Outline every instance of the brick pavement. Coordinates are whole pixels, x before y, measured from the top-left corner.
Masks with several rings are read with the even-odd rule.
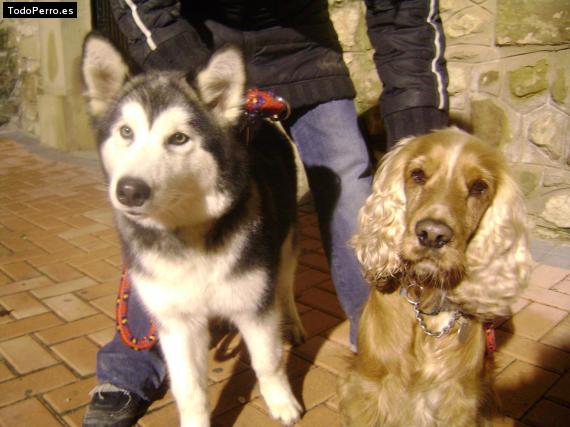
[[[79,426],[89,398],[88,393],[95,383],[95,353],[114,333],[113,314],[121,261],[119,248],[99,169],[76,157],[6,140],[0,140],[0,426]],[[513,318],[504,320],[497,332],[499,350],[497,354],[497,392],[503,402],[504,418],[496,422],[496,426],[566,426],[570,417],[570,247],[552,242],[533,240],[533,253],[537,261],[529,288],[515,305]],[[349,350],[347,343],[347,324],[336,299],[319,239],[315,215],[307,204],[301,211],[301,257],[295,285],[298,304],[309,338],[304,345],[286,350],[288,372],[296,394],[308,410],[298,426],[339,426],[338,407],[335,391],[336,376],[343,371]],[[269,418],[239,336],[226,336],[210,351],[209,388],[213,424],[217,426],[272,426],[277,424]],[[171,395],[154,404],[139,424],[144,427],[177,425],[177,414]]]

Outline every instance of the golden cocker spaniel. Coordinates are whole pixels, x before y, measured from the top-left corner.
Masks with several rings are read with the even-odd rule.
[[[483,323],[510,313],[510,306],[526,284],[530,268],[525,205],[502,157],[496,150],[457,128],[450,128],[401,141],[385,158],[375,177],[372,194],[359,213],[359,229],[352,241],[367,278],[373,288],[361,316],[358,343],[358,352],[347,375],[340,383],[340,406],[344,425],[352,427],[373,427],[478,426],[485,422],[487,405],[492,402],[489,360],[485,358],[486,343]]]

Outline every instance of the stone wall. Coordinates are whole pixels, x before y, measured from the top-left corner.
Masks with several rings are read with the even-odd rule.
[[[539,232],[570,236],[570,0],[439,0],[447,43],[446,54],[450,76],[449,88],[452,120],[501,148],[513,165]],[[66,150],[88,148],[93,146],[79,98],[78,58],[81,38],[89,30],[89,0],[79,0],[79,19],[62,23],[57,20],[0,20],[0,126],[10,118],[20,128],[40,138],[43,144]],[[377,101],[381,88],[372,60],[372,49],[367,36],[364,16],[365,8],[363,0],[329,0],[331,16],[344,49],[344,56],[358,91],[357,107],[371,138],[378,138],[383,132],[378,117]]]
[[[79,68],[82,42],[91,25],[90,0],[78,0],[78,17],[74,19],[0,19],[0,126],[7,123],[38,138],[41,144],[66,151],[89,149],[93,149],[95,145],[88,122],[81,93]]]
[[[23,20],[18,22],[10,20],[1,20],[0,25],[0,125],[11,122],[27,132],[37,135],[38,130],[38,112],[37,103],[39,68],[39,46],[37,26]]]
[[[447,41],[446,55],[450,77],[449,91],[452,121],[500,147],[511,163],[527,199],[530,212],[539,233],[570,238],[570,5],[570,0],[440,0],[440,9]],[[357,101],[359,112],[363,113],[367,127],[374,123],[371,133],[377,132],[377,113],[374,108],[381,88],[371,61],[371,47],[365,35],[364,4],[358,0],[329,0],[331,17],[337,29],[345,54],[359,93]]]

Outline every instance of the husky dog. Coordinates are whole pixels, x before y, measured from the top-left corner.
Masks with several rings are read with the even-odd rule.
[[[294,302],[292,288],[296,263],[296,180],[293,153],[288,141],[271,124],[261,123],[248,146],[238,135],[246,80],[242,55],[231,46],[215,53],[206,67],[190,83],[183,75],[170,72],[153,72],[128,79],[128,67],[119,52],[104,38],[90,34],[84,44],[82,69],[88,107],[97,136],[100,156],[131,281],[156,322],[182,426],[210,426],[207,393],[208,318],[227,318],[239,328],[247,345],[263,396],[273,417],[289,426],[300,418],[301,407],[291,391],[282,360],[282,323],[289,326],[288,331],[294,341],[302,341],[304,333]]]

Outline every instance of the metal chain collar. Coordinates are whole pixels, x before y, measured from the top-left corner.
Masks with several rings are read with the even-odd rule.
[[[421,295],[423,291],[423,287],[416,283],[411,283],[406,286],[401,288],[402,293],[408,302],[414,309],[416,319],[423,332],[430,337],[439,338],[449,333],[457,321],[462,315],[461,311],[457,309],[451,311],[452,316],[448,323],[440,331],[433,331],[429,329],[424,319],[424,316],[433,316],[438,315],[441,311],[439,307],[431,313],[426,313],[420,309],[421,301]],[[413,296],[410,292],[411,289],[418,289],[417,298],[413,298]]]

